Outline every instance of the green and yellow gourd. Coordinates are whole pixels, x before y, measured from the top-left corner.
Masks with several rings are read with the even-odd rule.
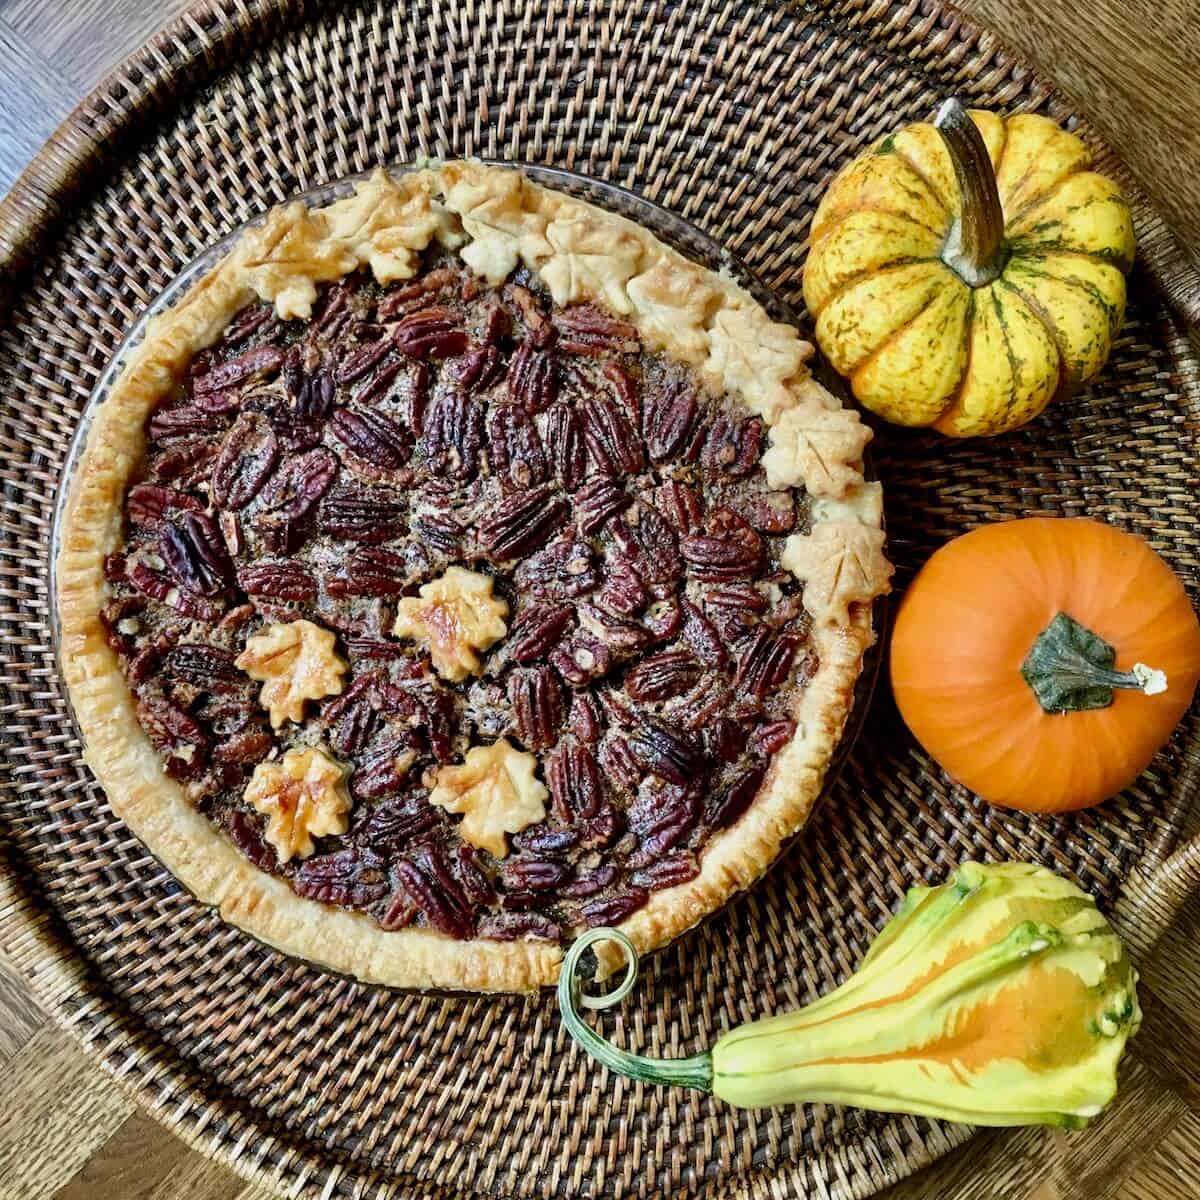
[[[566,956],[558,991],[564,1021],[577,1042],[610,1069],[641,1081],[698,1088],[741,1108],[826,1101],[889,1112],[904,1112],[981,1125],[1047,1124],[1075,1129],[1097,1114],[1115,1093],[1117,1062],[1141,1019],[1135,992],[1136,975],[1119,940],[1087,894],[1044,868],[1020,863],[989,865],[966,863],[943,886],[913,888],[851,977],[834,991],[797,1012],[753,1022],[724,1034],[709,1051],[679,1060],[658,1060],[623,1052],[584,1022],[580,1008],[606,1008],[629,992],[636,975],[636,952],[619,930],[595,929],[581,936]],[[581,956],[593,944],[611,938],[623,948],[629,968],[622,986],[604,998],[583,995],[579,972]]]
[[[951,99],[933,122],[908,125],[871,147],[833,179],[814,217],[803,290],[819,346],[864,406],[895,424],[932,427],[951,437],[986,436],[1013,430],[1039,414],[1051,400],[1087,384],[1101,371],[1123,319],[1126,294],[1124,274],[1133,262],[1135,243],[1130,210],[1116,183],[1091,169],[1091,154],[1081,140],[1042,115],[967,111]]]

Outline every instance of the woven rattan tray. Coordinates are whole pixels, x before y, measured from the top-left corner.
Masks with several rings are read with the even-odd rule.
[[[966,1138],[965,1128],[816,1107],[743,1114],[701,1096],[610,1082],[567,1044],[550,998],[450,1000],[375,990],[289,961],[249,940],[193,903],[111,814],[83,765],[54,667],[47,596],[49,535],[56,487],[81,410],[118,345],[143,310],[193,256],[272,202],[375,164],[446,152],[559,165],[624,185],[692,221],[798,308],[807,221],[829,174],[885,129],[928,113],[951,90],[978,104],[1072,116],[1060,97],[938,3],[826,2],[814,12],[795,4],[447,0],[329,5],[208,0],[123,66],[69,120],[0,209],[0,254],[11,311],[0,341],[4,676],[5,775],[0,799],[0,944],[58,1018],[167,1125],[241,1171],[297,1196],[866,1196]],[[1144,950],[1200,875],[1200,849],[1174,846],[1200,771],[1195,715],[1134,788],[1118,800],[1071,818],[1035,818],[989,809],[946,781],[906,735],[881,688],[855,751],[812,826],[762,884],[650,963],[640,988],[606,1026],[628,1048],[678,1055],[708,1044],[730,1024],[799,1004],[847,973],[908,882],[937,879],[965,856],[1036,858],[1072,875],[1100,897],[1137,950]],[[885,431],[875,443],[900,587],[935,545],[974,523],[1033,512],[1090,513],[1147,537],[1200,594],[1196,464],[1200,363],[1167,299],[1197,320],[1200,288],[1152,211],[1137,203],[1142,261],[1132,280],[1129,318],[1101,384],[1017,434],[987,443],[952,444],[927,434]]]

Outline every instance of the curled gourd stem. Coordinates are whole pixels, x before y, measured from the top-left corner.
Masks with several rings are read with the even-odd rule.
[[[705,1091],[712,1090],[712,1057],[707,1052],[681,1059],[667,1060],[653,1059],[621,1050],[592,1029],[583,1019],[581,1008],[603,1010],[620,1002],[633,988],[637,980],[638,958],[636,948],[626,935],[615,929],[599,928],[587,931],[576,940],[567,953],[561,970],[558,988],[558,999],[564,1022],[572,1036],[589,1054],[613,1071],[639,1081],[690,1087]],[[620,947],[626,961],[626,974],[618,987],[603,996],[596,997],[583,995],[579,969],[580,958],[592,946],[599,941],[613,941]]]
[[[942,250],[942,259],[972,288],[982,287],[994,281],[1002,271],[1004,254],[1003,243],[1004,219],[994,171],[986,145],[978,129],[959,100],[951,98],[943,104],[934,121],[934,126],[941,135],[952,163],[960,195],[960,210],[953,223]]]

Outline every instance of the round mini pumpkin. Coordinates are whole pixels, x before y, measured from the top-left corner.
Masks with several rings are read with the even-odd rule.
[[[1092,806],[1119,792],[1139,775],[1188,709],[1200,674],[1200,626],[1179,580],[1143,539],[1085,518],[1032,518],[984,526],[951,541],[932,556],[909,587],[895,622],[890,660],[893,689],[902,716],[921,744],[952,777],[991,803],[1031,811],[1061,811]]]
[[[822,350],[864,406],[897,425],[932,426],[950,437],[993,435],[1014,429],[1038,415],[1051,400],[1090,381],[1101,371],[1124,316],[1126,272],[1134,260],[1135,240],[1128,206],[1115,182],[1090,170],[1091,154],[1081,140],[1041,115],[1021,114],[1006,118],[948,101],[933,124],[915,123],[879,142],[835,177],[814,216],[804,280],[805,298]]]

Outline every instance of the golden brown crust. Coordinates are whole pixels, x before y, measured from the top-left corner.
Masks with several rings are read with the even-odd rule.
[[[637,326],[647,344],[694,366],[712,390],[736,393],[773,428],[785,413],[801,410],[826,414],[790,424],[813,435],[783,437],[771,448],[772,470],[824,498],[813,516],[824,543],[844,529],[863,558],[854,596],[839,595],[835,585],[806,589],[820,666],[797,706],[797,734],[778,756],[751,810],[707,845],[695,880],[657,893],[622,926],[643,950],[668,942],[758,878],[807,817],[845,723],[871,631],[869,597],[886,589],[890,568],[882,557],[877,488],[861,483],[862,428],[810,375],[805,363],[812,350],[790,327],[775,322],[734,283],[685,260],[629,221],[531,183],[516,173],[471,162],[451,162],[391,179],[380,171],[348,197],[318,211],[294,203],[275,210],[170,310],[150,322],[96,415],[70,492],[57,567],[63,669],[86,744],[86,757],[117,813],[199,900],[219,907],[222,917],[281,950],[371,982],[400,986],[519,992],[555,981],[561,948],[538,942],[457,941],[420,928],[386,932],[368,918],[299,897],[284,881],[256,869],[186,798],[183,788],[168,776],[137,720],[134,702],[99,621],[106,588],[102,563],[120,542],[124,491],[144,452],[144,424],[154,406],[174,386],[195,354],[215,341],[233,314],[256,297],[273,302],[282,316],[309,316],[318,285],[367,266],[383,283],[413,275],[420,251],[437,239],[494,282],[523,262],[540,275],[559,304],[588,300],[606,305]]]

